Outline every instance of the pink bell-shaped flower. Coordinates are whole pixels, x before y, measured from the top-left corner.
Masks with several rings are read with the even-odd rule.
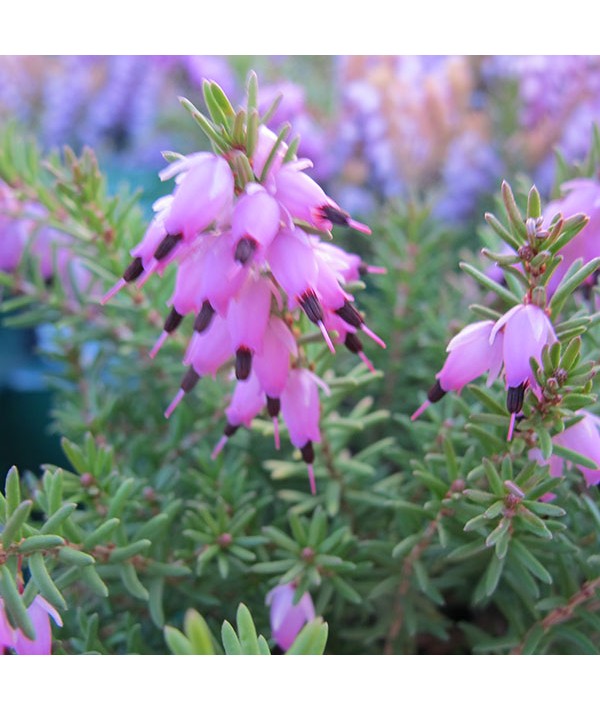
[[[281,407],[282,415],[287,427],[292,444],[300,449],[303,458],[308,467],[311,492],[316,494],[316,487],[313,468],[314,456],[313,443],[321,441],[319,425],[320,413],[320,405],[317,382],[314,375],[306,369],[294,369],[289,372],[286,386],[281,395]]]
[[[452,338],[447,347],[448,355],[442,369],[436,374],[436,382],[429,391],[427,400],[416,410],[411,419],[416,420],[429,405],[438,401],[450,390],[460,392],[465,385],[489,371],[488,384],[492,383],[499,375],[502,365],[503,352],[502,348],[503,334],[498,332],[495,339],[491,339],[491,335],[494,328],[494,321],[487,320],[468,325]]]
[[[295,588],[293,584],[278,585],[267,594],[266,602],[270,607],[270,619],[272,636],[279,647],[285,651],[289,649],[306,623],[315,619],[315,611],[311,596],[308,592],[303,594],[297,604],[294,603]]]
[[[278,417],[281,406],[280,398],[286,384],[290,367],[290,355],[297,356],[297,345],[292,333],[283,321],[275,316],[271,316],[264,335],[262,351],[255,356],[253,362],[253,368],[260,384],[266,395],[267,401],[267,411],[273,421],[276,450],[280,447],[278,424]]]
[[[247,281],[238,296],[231,301],[227,316],[227,323],[231,339],[232,350],[236,353],[236,377],[240,380],[245,380],[250,375],[253,353],[262,351],[263,339],[269,318],[271,305],[271,286],[267,279],[253,274]]]
[[[273,275],[288,297],[292,309],[297,303],[302,307],[310,320],[318,326],[330,350],[336,352],[324,324],[324,314],[322,306],[315,292],[318,276],[318,265],[312,244],[305,233],[299,228],[290,229],[286,228],[280,231],[273,241],[269,248],[267,258]]]
[[[51,655],[52,639],[52,634],[50,622],[51,617],[58,626],[62,626],[62,621],[59,614],[41,595],[37,595],[27,610],[30,619],[35,633],[35,639],[31,640],[19,629],[13,629],[7,617],[2,599],[0,597],[0,654],[9,649],[13,650],[19,655]]]
[[[331,199],[314,180],[295,165],[284,165],[275,176],[275,195],[277,199],[286,209],[293,218],[304,221],[320,230],[331,231],[334,225],[342,225],[350,227],[366,234],[372,234],[369,227],[354,220]]]
[[[180,237],[189,242],[213,223],[228,220],[230,215],[234,192],[234,178],[226,159],[207,152],[199,156],[192,162],[175,189],[171,206],[165,220],[165,226],[169,235]]]
[[[248,379],[238,381],[234,390],[231,402],[226,411],[227,423],[223,435],[212,452],[212,459],[216,458],[229,439],[241,426],[250,427],[252,421],[265,406],[265,394],[256,376],[252,373]]]
[[[251,162],[253,167],[253,171],[256,177],[260,178],[268,159],[272,152],[277,140],[277,135],[263,124],[260,124],[258,132],[258,139]],[[273,178],[281,168],[288,146],[285,142],[281,142],[273,159],[265,177],[265,184],[270,187],[273,182]]]
[[[582,419],[553,437],[553,441],[564,448],[572,450],[585,457],[597,463],[597,467],[593,469],[577,465],[579,470],[583,473],[588,486],[600,484],[600,434],[599,430],[600,420],[597,416],[582,409],[577,414],[584,415]]]
[[[263,252],[272,242],[280,227],[280,208],[278,202],[260,185],[256,183],[251,183],[246,186],[245,193],[238,200],[233,211],[231,225],[231,233],[234,244],[234,258],[242,264],[248,263],[252,258],[257,250]]]

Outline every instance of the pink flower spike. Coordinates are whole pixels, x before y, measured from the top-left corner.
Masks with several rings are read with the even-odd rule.
[[[170,335],[167,331],[163,331],[157,340],[150,352],[148,356],[152,359],[155,357],[164,344]]]
[[[361,326],[361,330],[377,344],[384,349],[388,348],[387,347],[384,341],[380,338],[363,323]]]
[[[509,427],[507,436],[507,440],[509,443],[512,439],[513,433],[516,417],[516,412],[512,412],[514,413],[511,413]]]
[[[127,282],[125,279],[121,278],[118,282],[101,297],[100,302],[101,305],[104,305],[118,293],[122,288],[126,286]]]
[[[216,460],[216,459],[227,443],[228,439],[229,439],[227,435],[223,435],[213,450],[211,454],[211,460]]]
[[[318,325],[320,330],[327,345],[331,353],[335,354],[335,349],[330,337],[324,324],[322,321],[318,321]]]
[[[310,485],[311,494],[316,496],[316,484],[313,465],[312,463],[308,463],[307,466]]]
[[[411,416],[411,421],[416,421],[425,410],[432,404],[429,400],[425,400],[417,409]]]
[[[178,392],[170,404],[167,408],[164,413],[164,418],[168,419],[184,397],[186,393],[181,387]]]
[[[352,219],[348,219],[347,226],[352,228],[364,234],[368,235],[372,235],[372,230],[367,225]]]
[[[364,362],[367,368],[373,373],[377,372],[376,371],[372,363],[367,357],[364,353],[363,351],[359,351],[358,355],[360,359]]]

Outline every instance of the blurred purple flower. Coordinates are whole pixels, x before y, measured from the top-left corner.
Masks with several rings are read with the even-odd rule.
[[[62,626],[62,621],[59,614],[41,595],[37,595],[27,610],[30,619],[35,633],[35,640],[31,640],[19,629],[13,629],[6,614],[2,598],[0,598],[0,654],[6,653],[7,650],[12,650],[19,655],[51,655],[52,639],[52,634],[50,622],[51,617],[58,626]]]
[[[272,636],[280,648],[286,651],[292,646],[296,638],[306,623],[315,618],[315,609],[309,592],[303,594],[297,604],[294,604],[295,586],[291,584],[277,586],[267,594],[266,602],[270,607],[270,616]]]

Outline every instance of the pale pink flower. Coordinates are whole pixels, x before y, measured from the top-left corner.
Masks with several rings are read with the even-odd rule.
[[[309,478],[312,494],[316,493],[316,487],[313,468],[314,456],[313,444],[321,441],[319,424],[320,416],[320,406],[317,381],[312,373],[305,369],[292,369],[289,374],[286,385],[281,395],[281,412],[287,427],[292,444],[300,449],[303,459],[308,467]]]
[[[227,423],[223,435],[212,452],[212,459],[216,458],[229,439],[241,426],[250,427],[252,421],[266,405],[266,397],[257,377],[252,373],[249,378],[237,382],[233,394],[231,402],[226,411]]]
[[[19,629],[13,629],[7,617],[2,599],[0,597],[0,654],[9,649],[13,650],[17,655],[51,655],[52,635],[50,621],[50,616],[58,626],[62,626],[62,621],[59,614],[41,595],[37,595],[27,610],[30,619],[35,633],[35,639],[31,640]]]
[[[450,390],[460,392],[465,385],[488,372],[488,384],[492,383],[498,376],[502,367],[503,349],[503,334],[499,332],[493,340],[491,336],[495,326],[493,321],[487,320],[468,325],[452,338],[447,347],[448,356],[442,368],[436,376],[436,382],[429,391],[427,400],[416,410],[411,419],[416,420],[429,405],[438,401]]]
[[[280,398],[286,384],[290,367],[290,355],[297,356],[297,345],[293,335],[285,323],[279,317],[271,316],[264,335],[261,353],[256,354],[253,361],[253,368],[260,384],[266,395],[268,415],[273,419],[275,444],[277,450],[280,446],[278,424],[278,417],[281,406]]]
[[[330,231],[334,225],[341,225],[351,227],[366,234],[372,234],[369,227],[352,219],[350,215],[332,200],[313,179],[294,165],[284,165],[275,176],[275,195],[277,199],[286,209],[293,218],[301,220],[321,230]]]
[[[263,339],[269,318],[271,305],[271,286],[268,279],[255,275],[249,278],[237,297],[231,301],[227,316],[227,323],[231,339],[232,350],[236,353],[236,364],[235,369],[237,380],[245,380],[250,375],[253,354],[262,350]]]
[[[293,584],[278,585],[267,594],[266,602],[270,607],[270,617],[272,637],[279,647],[285,651],[289,649],[306,623],[313,620],[315,616],[314,606],[310,595],[307,591],[302,595],[298,603],[294,604],[295,588]]]
[[[582,419],[553,437],[553,441],[564,448],[572,450],[598,464],[594,470],[577,464],[578,469],[583,473],[588,486],[600,484],[600,434],[599,430],[600,420],[597,416],[585,410],[581,410],[576,414],[583,415]]]
[[[263,253],[273,240],[280,227],[280,205],[261,185],[252,182],[246,186],[245,192],[238,200],[233,211],[231,225],[231,233],[235,248],[234,256],[241,264],[245,264],[252,259],[256,251]]]

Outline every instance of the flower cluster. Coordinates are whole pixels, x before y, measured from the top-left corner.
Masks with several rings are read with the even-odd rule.
[[[263,124],[248,125],[242,141],[238,138],[246,113],[235,115],[217,84],[206,83],[207,104],[219,99],[222,112],[232,117],[222,125],[236,127],[238,139],[215,153],[203,152],[180,157],[159,174],[163,180],[175,178],[175,189],[155,204],[156,213],[142,241],[131,251],[133,259],[121,278],[101,300],[105,303],[129,282],[141,285],[154,273],[161,275],[170,263],[176,264],[177,277],[164,329],[150,355],[154,355],[187,314],[194,316],[194,332],[183,360],[189,368],[174,399],[165,412],[166,418],[202,377],[213,376],[233,361],[237,383],[228,409],[225,433],[212,454],[216,457],[228,438],[241,426],[247,426],[265,407],[274,424],[276,447],[279,443],[277,419],[281,412],[293,444],[299,448],[309,468],[311,488],[314,493],[313,443],[320,441],[318,387],[327,388],[312,371],[300,343],[299,315],[302,311],[319,330],[331,352],[335,352],[334,341],[342,343],[372,368],[357,334],[362,332],[383,347],[383,343],[367,326],[346,286],[368,268],[356,254],[349,254],[329,241],[333,226],[346,226],[370,235],[370,228],[350,218],[305,171],[311,161],[296,159],[293,143],[283,141],[286,128],[278,136]]]
[[[436,382],[429,391],[427,399],[412,416],[413,421],[431,404],[437,402],[450,390],[459,391],[468,383],[487,372],[489,385],[497,378],[503,368],[507,394],[507,409],[512,414],[508,438],[511,438],[516,416],[522,409],[526,387],[539,393],[539,386],[532,371],[530,359],[540,360],[543,347],[557,341],[553,326],[544,309],[534,303],[516,305],[495,322],[491,320],[477,322],[466,327],[451,340],[447,347],[448,355],[443,367],[436,376]]]

